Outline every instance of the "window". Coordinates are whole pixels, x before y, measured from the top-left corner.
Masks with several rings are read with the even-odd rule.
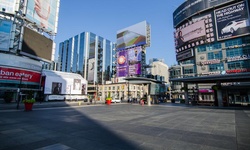
[[[184,68],[184,74],[190,74],[194,73],[194,68],[192,67],[193,68],[189,67],[186,67],[188,68]]]
[[[245,68],[243,67],[244,65],[244,61],[239,61],[235,62],[228,62],[228,69],[231,70]]]
[[[182,64],[194,64],[194,60],[185,60],[187,61],[182,61]]]
[[[205,52],[206,50],[206,49],[205,45],[201,45],[203,46],[198,46],[197,49],[198,52]]]
[[[208,60],[217,59],[222,59],[222,51],[218,51],[216,52],[209,52],[208,55]]]
[[[221,64],[212,64],[208,65],[209,67],[209,71],[212,72],[219,71],[223,71],[224,69],[223,63],[219,63]]]
[[[237,39],[229,40],[225,42],[225,45],[226,47],[238,45],[242,45],[242,39],[240,38]]]
[[[221,43],[216,43],[208,45],[207,44],[206,48],[208,51],[221,49]]]

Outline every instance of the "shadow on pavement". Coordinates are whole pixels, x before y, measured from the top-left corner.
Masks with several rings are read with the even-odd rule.
[[[106,126],[90,118],[89,113],[85,114],[85,111],[77,111],[83,109],[85,109],[88,107],[77,108],[78,110],[68,107],[69,108],[38,110],[34,110],[30,112],[26,112],[21,110],[12,112],[1,112],[0,130],[1,140],[0,148],[5,150],[10,149],[16,149],[20,150],[23,149],[27,150],[32,149],[79,149],[79,150],[86,149],[137,149],[137,146],[132,142],[127,140],[116,133],[112,131]],[[93,107],[90,109],[98,109]]]

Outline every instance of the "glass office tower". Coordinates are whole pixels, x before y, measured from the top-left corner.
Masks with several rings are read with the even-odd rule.
[[[94,83],[103,84],[107,81],[110,81],[112,76],[112,62],[114,58],[114,53],[113,49],[115,49],[115,43],[94,34],[90,32],[83,32],[79,34],[64,41],[59,44],[59,53],[57,71],[71,72],[81,74],[84,78],[88,80],[89,83]]]

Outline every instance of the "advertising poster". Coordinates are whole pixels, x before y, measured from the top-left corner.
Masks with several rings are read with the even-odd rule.
[[[59,1],[61,0],[29,0],[27,3],[27,11],[26,16],[31,22],[35,22],[38,26],[42,27],[49,31],[56,33],[56,26],[58,17],[58,13]]]
[[[129,75],[132,76],[130,75],[134,76],[132,75],[137,75],[141,74],[141,64],[140,63],[136,63],[138,64],[129,65]]]
[[[52,89],[51,93],[56,95],[61,94],[62,87],[62,83],[58,82],[52,82],[52,88],[50,89]]]
[[[73,90],[80,90],[81,88],[81,80],[79,79],[74,79],[73,88]]]
[[[121,30],[117,32],[117,50],[121,50],[136,46],[143,45],[147,44],[146,43],[146,37],[147,33],[146,32],[146,28],[147,24],[146,21],[144,21],[139,23]]]
[[[0,10],[2,11],[4,9],[6,10],[3,12],[7,13],[14,14],[18,7],[17,7],[19,3],[19,1],[17,4],[17,0],[0,0]]]
[[[246,2],[247,1],[243,1],[220,9],[215,10],[214,13],[216,21],[217,35],[217,40],[222,40],[236,37],[245,35],[250,34],[250,29],[249,20],[250,22],[248,8]]]
[[[127,50],[123,50],[125,51],[118,51],[117,54],[117,77],[124,77],[128,75],[128,57]]]
[[[5,51],[9,51],[10,41],[10,37],[12,25],[12,22],[4,20],[1,20],[0,18],[0,50]]]
[[[177,31],[176,30],[175,36],[176,42],[176,46],[179,47],[183,46],[185,44],[193,43],[193,42],[202,40],[203,39],[204,41],[206,34],[205,24],[204,20],[201,20],[189,25],[184,28]]]
[[[136,47],[128,49],[128,56],[129,70],[129,74],[130,76],[137,75],[141,74],[141,57],[142,49],[139,45],[138,47]]]
[[[44,94],[51,94],[55,95],[66,94],[82,94],[82,90],[83,86],[81,85],[85,85],[85,91],[87,87],[87,80],[83,79],[81,75],[73,73],[69,73],[56,71],[47,70],[43,70],[43,75],[47,77],[45,79],[44,90]]]
[[[95,63],[95,58],[91,58],[93,59],[89,59],[88,66],[88,81],[94,81],[94,77]]]
[[[128,49],[128,57],[129,63],[133,63],[133,61],[137,61],[135,62],[141,61],[141,57],[142,49],[139,45],[138,47],[136,47]]]
[[[213,14],[212,13],[208,13],[198,17],[197,18],[193,18],[191,22],[182,25],[181,27],[177,28],[175,32],[174,33],[175,39],[176,53],[183,52],[196,46],[202,45],[207,43],[214,42],[215,40],[215,27],[214,23]]]

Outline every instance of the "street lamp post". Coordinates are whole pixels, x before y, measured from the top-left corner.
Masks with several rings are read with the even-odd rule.
[[[18,87],[18,94],[17,105],[16,109],[19,109],[20,98],[21,94],[21,90],[22,80],[23,76],[21,76],[20,81]]]

